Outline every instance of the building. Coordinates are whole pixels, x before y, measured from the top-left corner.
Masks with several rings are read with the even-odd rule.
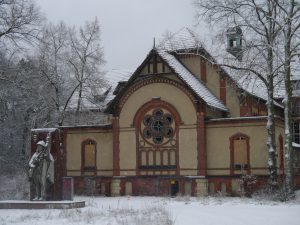
[[[243,171],[259,176],[259,184],[265,183],[268,175],[268,155],[266,147],[267,133],[265,128],[267,121],[266,96],[265,88],[250,90],[231,75],[223,68],[210,63],[211,56],[201,45],[190,30],[183,29],[174,35],[173,43],[167,42],[162,46],[154,47],[128,80],[120,82],[107,94],[107,107],[105,111],[109,116],[107,124],[64,126],[59,128],[61,142],[60,151],[57,157],[61,157],[60,176],[74,177],[75,193],[92,193],[116,196],[121,195],[171,195],[178,193],[192,195],[205,195],[218,192],[237,193],[239,189],[239,179]],[[283,112],[282,106],[276,102],[276,142],[278,153],[278,172],[283,175],[283,150],[284,124],[282,120]]]

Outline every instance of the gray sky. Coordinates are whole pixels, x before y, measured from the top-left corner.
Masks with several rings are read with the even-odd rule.
[[[104,47],[107,70],[115,69],[134,70],[142,62],[153,45],[153,38],[159,39],[163,33],[167,30],[174,32],[183,27],[192,27],[195,23],[194,17],[195,13],[194,8],[192,4],[192,0],[36,0],[42,11],[46,16],[49,21],[56,22],[61,20],[70,25],[83,25],[85,21],[92,20],[97,16],[100,23],[101,29],[102,46]]]

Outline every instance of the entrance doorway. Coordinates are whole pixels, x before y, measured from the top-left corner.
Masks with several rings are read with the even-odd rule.
[[[172,197],[176,196],[179,190],[179,185],[177,180],[171,180],[171,188],[170,186],[171,190],[171,195]]]

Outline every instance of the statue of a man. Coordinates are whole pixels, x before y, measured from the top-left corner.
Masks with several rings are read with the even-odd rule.
[[[53,172],[51,171],[53,168],[53,163],[54,161],[52,156],[50,152],[49,137],[48,135],[46,144],[43,140],[38,142],[36,151],[31,158],[29,162],[29,177],[30,181],[34,183],[35,189],[35,196],[32,200],[46,200],[46,196],[47,180],[53,183]]]

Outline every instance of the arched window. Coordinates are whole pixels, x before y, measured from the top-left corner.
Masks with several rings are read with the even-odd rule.
[[[168,103],[157,99],[155,99],[141,107],[137,113],[134,120],[134,124],[136,128],[137,140],[137,172],[149,175],[161,174],[178,173],[179,169],[178,162],[179,162],[178,145],[178,129],[180,118],[175,108]]]
[[[87,172],[92,171],[90,172],[96,171],[96,159],[97,149],[96,142],[93,140],[89,139],[82,142],[82,171],[85,172],[85,171]]]
[[[246,134],[239,133],[234,135],[230,138],[231,164],[231,174],[239,174],[243,171],[249,171],[250,167],[249,152],[249,138]]]

